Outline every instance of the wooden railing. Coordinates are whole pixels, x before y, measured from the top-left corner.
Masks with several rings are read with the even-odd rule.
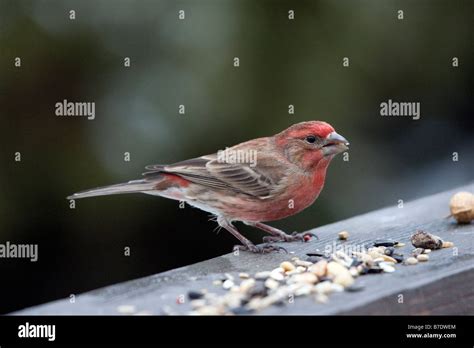
[[[240,272],[252,274],[277,267],[281,262],[297,256],[304,260],[306,254],[337,245],[369,245],[378,239],[393,239],[407,244],[398,251],[408,256],[414,247],[410,243],[410,236],[418,229],[428,231],[454,243],[454,248],[433,251],[430,255],[430,260],[414,266],[397,265],[394,273],[372,274],[359,277],[355,281],[363,290],[355,292],[346,291],[332,294],[326,303],[318,303],[310,296],[297,297],[293,302],[278,306],[271,306],[258,313],[266,314],[474,314],[474,223],[459,226],[453,219],[445,218],[449,213],[449,199],[457,191],[474,191],[474,184],[437,194],[404,204],[403,208],[394,206],[311,230],[320,238],[306,243],[301,242],[284,245],[290,253],[275,253],[260,255],[244,252],[236,255],[232,253],[185,267],[107,287],[79,295],[72,301],[68,298],[18,311],[13,315],[60,314],[119,314],[123,313],[154,314],[185,314],[191,310],[187,294],[191,290],[207,289],[217,293],[226,291],[212,283],[216,280],[223,279],[225,272],[237,277]],[[347,241],[338,240],[337,233],[345,229],[351,234]]]

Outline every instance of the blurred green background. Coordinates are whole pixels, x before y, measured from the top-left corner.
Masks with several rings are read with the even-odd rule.
[[[461,185],[474,179],[473,62],[473,1],[336,1],[218,0],[152,1],[140,0],[32,1],[0,0],[0,243],[39,243],[39,261],[0,259],[1,284],[0,309],[2,313],[200,261],[228,252],[237,241],[225,231],[217,235],[207,213],[192,208],[180,209],[176,201],[144,195],[111,196],[78,201],[75,209],[70,209],[66,196],[79,190],[139,178],[146,164],[174,162],[212,152],[252,138],[274,134],[296,122],[318,119],[328,121],[351,142],[350,160],[345,163],[339,155],[330,166],[325,189],[315,204],[298,215],[272,224],[289,232],[305,230],[362,213]],[[421,102],[421,119],[380,117],[380,103],[388,100]],[[55,104],[63,100],[96,102],[96,119],[55,117]],[[239,228],[256,243],[263,234],[238,224]],[[14,67],[15,57],[21,57],[22,68]],[[452,57],[459,57],[459,68],[452,67]],[[288,104],[295,105],[295,115],[288,115]],[[342,67],[343,56],[350,59],[350,67]],[[22,162],[13,161],[16,151],[21,152]],[[76,20],[69,20],[69,10],[76,10]],[[295,20],[288,20],[288,10],[295,10]],[[124,57],[131,57],[131,67],[124,67]],[[124,151],[131,153],[131,162],[124,162]],[[452,152],[459,152],[459,162],[452,162]],[[178,10],[185,10],[185,20],[178,19]],[[404,20],[397,19],[397,10],[404,10]],[[178,114],[179,104],[185,105],[185,115]],[[131,247],[131,256],[123,256],[126,246]],[[241,59],[239,68],[233,66],[234,57]]]

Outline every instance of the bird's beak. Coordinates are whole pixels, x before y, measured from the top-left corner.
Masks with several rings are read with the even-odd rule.
[[[322,148],[324,155],[324,156],[335,155],[342,152],[346,151],[348,148],[349,143],[344,137],[339,134],[335,132],[331,132],[326,138],[324,144]]]

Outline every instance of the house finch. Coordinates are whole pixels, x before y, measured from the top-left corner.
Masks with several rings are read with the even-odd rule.
[[[232,234],[243,244],[235,247],[254,252],[267,252],[280,249],[269,244],[257,246],[238,232],[232,223],[237,220],[272,234],[264,239],[265,242],[306,240],[309,234],[299,233],[287,234],[262,222],[278,220],[298,213],[313,203],[321,192],[324,184],[328,165],[335,155],[348,149],[346,139],[337,133],[330,124],[319,121],[310,121],[296,124],[273,136],[255,139],[231,147],[217,153],[187,160],[169,165],[148,165],[143,179],[89,190],[73,194],[67,199],[74,199],[97,196],[139,192],[182,201],[215,215],[218,224]]]

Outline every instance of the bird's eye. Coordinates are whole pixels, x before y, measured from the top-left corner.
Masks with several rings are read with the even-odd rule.
[[[306,142],[310,143],[311,144],[315,143],[316,141],[316,137],[312,135],[308,136],[305,138]]]

